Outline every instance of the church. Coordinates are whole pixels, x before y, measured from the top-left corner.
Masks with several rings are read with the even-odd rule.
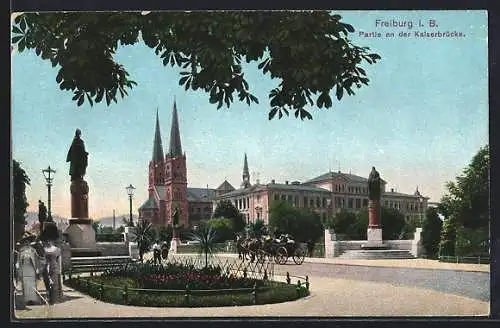
[[[182,150],[179,123],[176,103],[174,100],[168,151],[164,156],[158,112],[156,114],[156,123],[154,135],[152,158],[149,162],[148,193],[148,198],[139,208],[139,219],[149,221],[155,226],[166,226],[172,224],[172,217],[177,209],[179,216],[179,226],[190,227],[199,220],[211,218],[216,190],[207,188],[188,188],[187,183],[187,176],[186,155]]]

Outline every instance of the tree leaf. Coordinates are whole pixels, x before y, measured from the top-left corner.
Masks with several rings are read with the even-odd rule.
[[[84,96],[82,93],[78,99],[77,105],[80,106],[84,103]]]
[[[275,107],[271,109],[269,113],[269,118],[267,119],[272,120],[276,114],[278,110],[278,107]]]
[[[340,100],[342,99],[343,95],[343,87],[339,84],[337,84],[336,95],[337,99]]]

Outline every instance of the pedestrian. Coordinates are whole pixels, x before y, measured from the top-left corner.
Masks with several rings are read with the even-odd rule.
[[[25,304],[30,305],[38,304],[40,300],[38,295],[37,288],[37,277],[39,273],[38,266],[36,251],[34,249],[30,244],[33,238],[27,237],[20,242],[21,246],[18,259],[19,275],[21,279],[22,283],[22,297]]]
[[[155,265],[161,263],[161,252],[159,242],[160,241],[156,240],[152,247],[153,251],[153,261]]]
[[[170,245],[165,241],[164,240],[161,246],[161,255],[162,259],[167,260],[169,252]]]

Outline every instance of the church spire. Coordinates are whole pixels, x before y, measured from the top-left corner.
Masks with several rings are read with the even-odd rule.
[[[250,186],[250,176],[248,166],[247,156],[245,152],[244,159],[244,163],[243,172],[242,179],[243,177],[242,187],[246,188]]]
[[[170,135],[170,146],[168,154],[173,157],[178,157],[182,156],[182,151],[178,120],[176,104],[176,102],[174,99],[173,111],[171,128]]]
[[[163,149],[160,130],[159,119],[158,113],[158,109],[157,107],[156,118],[156,124],[154,140],[153,154],[152,158],[153,162],[158,162],[162,161],[164,156],[163,153]]]

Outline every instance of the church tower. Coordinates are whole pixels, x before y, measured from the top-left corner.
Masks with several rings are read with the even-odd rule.
[[[165,207],[166,223],[173,224],[173,215],[177,209],[179,213],[179,225],[189,226],[188,217],[187,184],[187,179],[186,156],[182,151],[176,103],[174,100],[170,137],[170,145],[169,150],[165,157],[166,166],[165,169],[165,180],[166,198]]]
[[[243,188],[247,188],[251,186],[250,181],[250,176],[248,167],[247,156],[245,152],[244,159],[244,163],[242,179],[243,179],[241,186]]]
[[[156,123],[154,139],[153,146],[153,150],[152,159],[149,163],[149,177],[148,192],[151,197],[154,191],[154,186],[159,186],[164,185],[165,181],[165,166],[163,149],[161,137],[160,126],[159,121],[158,110],[157,108],[156,119]]]

